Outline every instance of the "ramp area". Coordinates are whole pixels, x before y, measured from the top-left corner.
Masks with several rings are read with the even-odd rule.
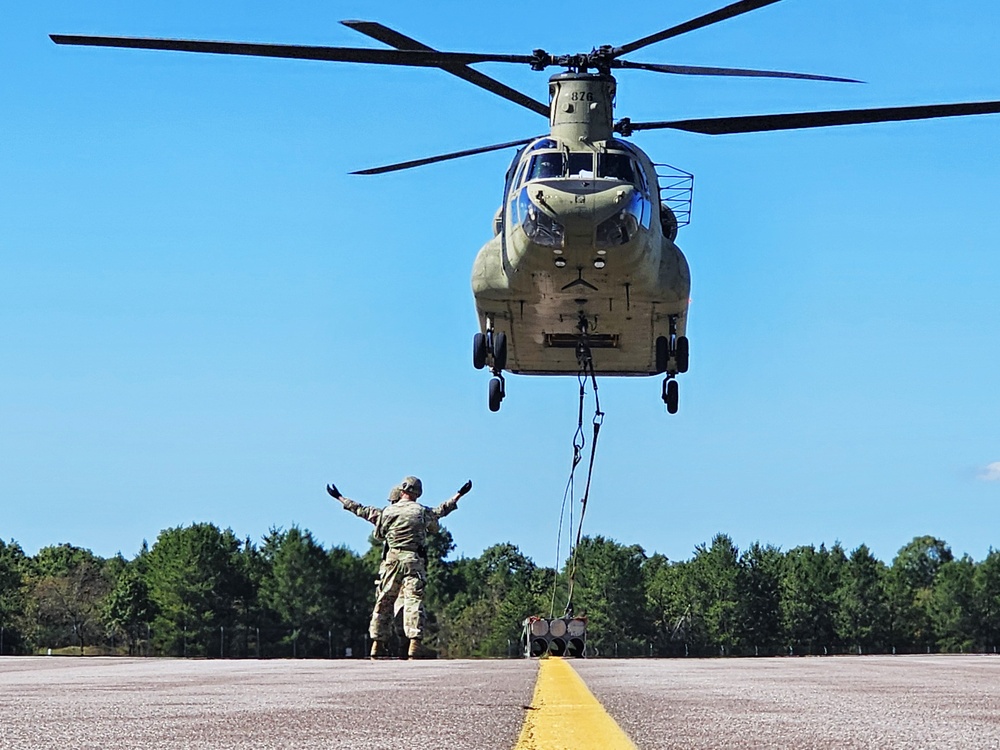
[[[153,749],[270,748],[383,750],[389,748],[492,750],[563,748],[574,732],[586,734],[573,747],[612,747],[607,740],[616,731],[598,716],[605,711],[624,734],[617,744],[651,750],[670,748],[991,748],[1000,747],[1000,656],[876,656],[737,659],[641,659],[369,661],[241,661],[53,657],[0,657],[0,749],[45,750],[52,748]],[[550,687],[542,684],[540,664],[551,662],[563,672]]]
[[[4,657],[0,659],[0,748],[7,750],[40,750],[74,748],[191,749],[305,750],[320,749],[383,750],[393,748],[477,750],[514,747],[535,685],[537,661],[432,661],[302,660],[244,661],[52,657]]]
[[[942,748],[1000,748],[1000,657],[987,655],[934,655],[926,656],[875,656],[645,660],[575,660],[572,665],[619,725],[644,750],[699,748],[834,748],[840,750]]]

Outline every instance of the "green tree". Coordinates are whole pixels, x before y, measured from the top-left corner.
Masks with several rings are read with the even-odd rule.
[[[477,558],[460,560],[453,565],[453,574],[462,580],[461,593],[447,605],[442,616],[441,649],[449,656],[504,656],[517,650],[523,622],[527,616],[543,612],[546,608],[545,596],[551,581],[550,571],[540,570],[511,543],[495,545],[487,549]]]
[[[928,598],[928,612],[939,647],[944,651],[963,652],[970,650],[974,642],[976,633],[976,621],[974,583],[975,565],[971,558],[966,555],[960,559],[944,562],[936,572],[934,583]]]
[[[655,554],[646,559],[643,568],[649,626],[655,653],[662,656],[669,655],[687,654],[692,647],[699,649],[707,643],[702,621],[691,618],[693,590],[688,572],[691,566],[689,562],[672,563],[663,555]]]
[[[35,632],[37,641],[50,647],[77,646],[82,656],[87,645],[94,645],[103,637],[105,630],[102,614],[105,598],[112,587],[104,573],[105,561],[86,549],[67,544],[42,548],[32,561],[31,590],[36,608],[37,628]]]
[[[232,631],[237,619],[239,597],[246,587],[245,569],[240,562],[241,543],[230,530],[220,531],[214,524],[200,523],[185,527],[176,527],[162,531],[143,562],[144,577],[149,589],[149,595],[156,608],[152,637],[155,645],[161,653],[175,655],[219,655],[226,630]]]
[[[836,594],[846,558],[838,543],[829,550],[822,544],[818,550],[811,546],[798,546],[785,554],[781,584],[781,603],[782,625],[786,642],[790,650],[797,653],[826,654],[839,645],[835,625],[837,617],[837,598]]]
[[[892,563],[887,586],[890,615],[891,639],[895,645],[905,650],[929,650],[937,645],[930,613],[930,597],[935,578],[940,567],[953,559],[952,552],[945,542],[932,536],[926,535],[917,537],[900,549]]]
[[[978,619],[977,640],[981,648],[995,651],[1000,642],[1000,552],[991,548],[986,558],[976,566],[973,581],[975,604]]]
[[[576,581],[572,603],[576,614],[585,614],[588,619],[588,650],[603,655],[636,655],[647,654],[652,635],[647,614],[643,565],[646,559],[645,551],[638,545],[626,546],[600,536],[583,538],[576,550]]]
[[[837,628],[840,640],[848,646],[867,653],[884,650],[889,630],[889,611],[886,590],[887,567],[873,556],[868,548],[863,544],[852,552],[843,571],[837,595]]]
[[[23,647],[26,618],[26,607],[25,576],[28,566],[28,561],[20,545],[12,540],[7,544],[0,538],[0,623],[2,643],[0,647],[0,655],[19,652]]]
[[[745,653],[775,654],[781,649],[781,579],[784,557],[779,549],[771,545],[763,546],[756,542],[740,555],[737,583],[738,619],[742,643]]]
[[[739,550],[728,536],[720,533],[714,537],[710,546],[702,545],[697,546],[687,571],[689,578],[689,594],[692,607],[692,615],[703,622],[708,644],[723,654],[730,653],[738,641],[741,628],[739,620],[739,581],[740,577]]]
[[[309,531],[304,532],[294,525],[289,531],[272,530],[263,542],[262,553],[268,564],[260,589],[260,601],[273,612],[286,633],[281,640],[291,647],[291,657],[317,655],[326,651],[328,627],[333,618],[333,610],[336,603],[331,596],[331,564],[326,552],[314,539]]]
[[[336,546],[329,549],[328,556],[331,573],[329,593],[334,603],[333,616],[329,624],[332,646],[336,655],[343,654],[345,648],[350,647],[354,653],[362,653],[364,649],[373,602],[373,571],[363,558],[344,546]]]
[[[103,620],[126,640],[129,656],[136,655],[139,651],[139,646],[147,636],[155,615],[155,608],[149,594],[149,587],[134,562],[125,567],[119,574],[104,603]]]

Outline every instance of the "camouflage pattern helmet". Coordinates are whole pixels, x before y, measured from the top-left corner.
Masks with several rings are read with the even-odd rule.
[[[410,494],[416,499],[420,497],[422,493],[422,483],[420,479],[414,476],[407,476],[402,481],[399,486],[400,491]]]
[[[388,497],[389,503],[393,504],[399,501],[401,494],[401,490],[399,486],[394,486],[390,491]]]

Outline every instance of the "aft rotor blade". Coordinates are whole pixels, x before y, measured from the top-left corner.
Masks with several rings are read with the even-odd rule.
[[[422,67],[441,67],[486,62],[531,63],[534,57],[523,55],[482,54],[427,51],[389,50],[317,46],[285,45],[196,40],[68,35],[50,35],[53,41],[58,44],[161,50],[296,59]]]
[[[527,108],[546,117],[550,114],[549,106],[473,69],[463,65],[447,65],[440,68],[445,71],[512,102]],[[433,52],[432,48],[376,22],[353,20],[344,20],[342,24],[357,31],[400,50],[415,50]]]
[[[903,107],[797,113],[709,118],[645,123],[634,123],[624,120],[615,125],[616,131],[626,135],[634,131],[666,128],[713,135],[773,131],[885,122],[1000,113],[1000,101],[911,106]]]
[[[749,69],[675,65],[630,62],[625,60],[614,60],[611,64],[612,68],[635,69],[674,74],[687,75],[716,76],[761,77],[810,80],[834,82],[855,83],[863,83],[856,79],[790,72],[757,70]]]
[[[780,0],[740,0],[725,7],[622,46],[614,48],[611,56],[618,57],[655,43],[690,32],[775,3]]]
[[[530,138],[445,154],[384,166],[351,172],[350,174],[361,175],[375,175],[417,167],[425,165],[459,158],[528,144],[540,136]]]

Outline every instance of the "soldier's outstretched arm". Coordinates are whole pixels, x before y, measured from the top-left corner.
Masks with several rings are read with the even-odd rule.
[[[333,498],[339,501],[343,505],[344,509],[368,521],[376,525],[381,515],[381,509],[374,506],[364,506],[357,502],[345,496],[343,496],[334,484],[327,484],[327,491]]]
[[[453,496],[438,506],[432,511],[437,518],[442,518],[457,509],[457,505],[460,498],[472,490],[472,481],[468,480]]]

